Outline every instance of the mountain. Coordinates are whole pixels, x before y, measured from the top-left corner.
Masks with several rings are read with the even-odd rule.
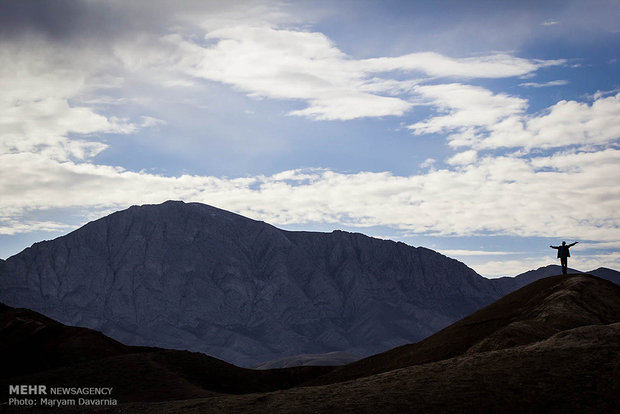
[[[422,412],[462,413],[467,412],[492,413],[511,413],[534,412],[559,413],[571,412],[588,413],[616,412],[620,402],[620,287],[608,281],[588,275],[575,274],[541,279],[486,307],[419,343],[395,349],[329,372],[323,376],[297,387],[282,391],[234,396],[222,395],[186,401],[176,401],[157,404],[128,404],[122,407],[136,413],[158,412],[173,413],[191,412],[296,413],[336,412],[342,413],[375,412],[387,413]]]
[[[618,285],[620,285],[620,272],[607,268],[601,267],[589,272],[588,273],[596,276],[613,282]]]
[[[545,276],[552,268],[513,278],[490,280],[482,277],[462,263],[425,248],[339,231],[328,233],[284,231],[273,226],[203,204],[170,201],[159,205],[135,206],[92,222],[65,236],[39,243],[0,263],[0,301],[12,306],[31,309],[65,324],[94,329],[122,343],[135,346],[151,346],[200,352],[248,368],[275,359],[286,365],[282,358],[307,360],[307,355],[342,352],[363,357],[420,340],[533,280]]]
[[[159,205],[135,206],[92,222],[63,237],[35,244],[0,264],[0,300],[11,306],[29,308],[66,324],[95,329],[125,344],[154,346],[202,352],[242,366],[251,366],[287,355],[318,354],[340,351],[365,356],[422,339],[464,316],[502,296],[505,292],[461,263],[430,250],[342,231],[329,233],[284,231],[267,224],[203,204],[170,201]]]

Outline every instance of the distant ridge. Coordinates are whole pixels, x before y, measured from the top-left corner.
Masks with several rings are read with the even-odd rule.
[[[359,356],[348,353],[335,351],[330,353],[322,354],[306,354],[284,357],[262,363],[252,368],[255,369],[263,369],[286,368],[300,366],[341,366],[359,360]]]
[[[561,274],[561,266],[557,265],[547,265],[534,270],[530,270],[513,277],[504,277],[492,279],[500,289],[508,293],[535,281],[544,278]],[[572,268],[568,268],[568,274],[588,274],[605,279],[620,285],[620,272],[607,268],[601,267],[594,270],[583,272]]]

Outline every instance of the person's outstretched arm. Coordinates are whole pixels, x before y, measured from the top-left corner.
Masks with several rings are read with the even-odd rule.
[[[554,246],[550,245],[549,247],[553,248],[554,249],[559,249],[559,246]]]
[[[567,246],[571,247],[578,243],[576,240],[575,242]]]

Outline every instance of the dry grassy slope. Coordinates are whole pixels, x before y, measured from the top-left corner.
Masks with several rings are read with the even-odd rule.
[[[418,343],[406,345],[353,363],[335,370],[324,376],[312,381],[311,385],[325,384],[349,380],[413,365],[443,360],[461,355],[468,352],[474,352],[495,350],[532,343],[551,336],[560,331],[586,325],[620,322],[620,286],[603,279],[588,275],[557,276],[541,279],[522,288],[487,306]]]

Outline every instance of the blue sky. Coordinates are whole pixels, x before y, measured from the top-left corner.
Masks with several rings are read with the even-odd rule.
[[[0,1],[0,257],[7,258],[35,242],[60,236],[94,219],[135,204],[159,203],[169,199],[204,202],[288,229],[327,231],[343,229],[431,248],[462,261],[486,277],[516,274],[557,261],[548,245],[577,240],[570,266],[585,271],[603,266],[620,270],[620,61],[620,3],[616,1],[233,1]]]

